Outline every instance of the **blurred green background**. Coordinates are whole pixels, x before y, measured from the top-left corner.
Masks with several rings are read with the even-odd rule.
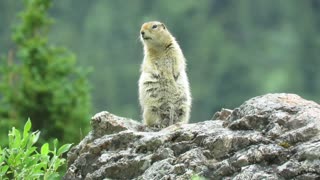
[[[141,120],[138,100],[137,83],[139,76],[139,70],[143,55],[142,46],[139,40],[139,32],[141,24],[146,21],[157,20],[164,22],[180,44],[187,60],[189,77],[193,99],[191,123],[210,119],[214,112],[222,108],[228,108],[233,109],[249,98],[268,93],[282,92],[295,93],[305,98],[320,102],[320,0],[202,0],[198,1],[190,0],[181,1],[175,0],[136,0],[130,1],[96,0],[92,1],[84,0],[55,0],[48,14],[56,21],[50,28],[49,35],[50,43],[65,47],[77,56],[77,66],[93,68],[88,77],[91,88],[92,114],[105,110],[120,116]],[[13,25],[17,22],[17,14],[23,7],[22,1],[0,0],[0,54],[5,55],[16,46],[11,41],[11,33]]]

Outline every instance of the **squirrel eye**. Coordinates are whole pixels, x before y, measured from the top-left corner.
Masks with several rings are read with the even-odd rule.
[[[152,28],[152,29],[156,29],[158,26],[157,25],[153,25]]]

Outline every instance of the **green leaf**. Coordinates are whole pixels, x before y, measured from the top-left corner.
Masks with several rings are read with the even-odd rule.
[[[62,146],[58,149],[57,156],[59,156],[68,151],[72,145],[73,144],[66,144]]]
[[[23,152],[20,148],[19,151],[18,150],[14,157],[14,160],[15,164],[20,165],[22,163],[22,159],[24,155],[24,150]]]
[[[53,144],[54,148],[53,153],[55,156],[56,154],[58,143],[58,139],[54,139]]]
[[[46,178],[46,179],[51,180],[59,179],[59,174],[56,172],[50,172],[50,174],[49,172]]]
[[[29,117],[24,127],[23,136],[24,137],[26,137],[28,134],[30,130],[32,125],[31,124],[30,118]]]
[[[49,145],[50,144],[46,143],[42,145],[41,150],[41,154],[43,155],[47,155],[49,152]]]
[[[58,144],[58,139],[55,138],[53,142],[54,146],[54,148],[56,148]]]
[[[54,155],[51,159],[49,163],[49,166],[53,167],[53,169],[54,169],[56,161],[59,161],[59,157]]]
[[[9,143],[9,148],[12,148],[14,140],[14,133],[13,133],[15,129],[15,127],[13,127],[11,131],[10,130],[8,135]]]
[[[29,147],[25,153],[26,156],[29,156],[36,151],[37,148],[35,147],[30,147],[30,149]]]
[[[28,143],[30,138],[28,137],[30,137],[30,133],[29,132],[31,128],[31,122],[29,118],[24,127],[23,136],[21,143],[21,148],[25,148],[26,147]]]
[[[40,163],[39,163],[34,166],[37,170],[38,171],[42,173],[42,170],[46,170],[48,166],[48,163],[46,162],[42,162]]]
[[[29,133],[28,135],[23,137],[21,143],[21,148],[23,149],[27,146],[29,139]]]
[[[37,170],[33,167],[35,167],[35,165],[39,164],[40,158],[39,154],[35,154],[27,158],[26,159],[23,163],[24,163],[24,167],[26,168],[30,168],[28,169],[32,168],[33,170]]]
[[[21,146],[21,134],[19,130],[15,129],[13,129],[13,142],[9,142],[12,143],[12,147],[15,148],[20,148]]]
[[[65,159],[63,158],[59,159],[57,158],[52,162],[53,164],[53,170],[56,171],[61,165],[65,163]]]
[[[32,145],[36,143],[38,140],[40,135],[40,131],[35,131],[37,132],[33,132],[31,137],[31,141]]]
[[[8,171],[9,167],[8,165],[4,165],[6,166],[1,166],[0,169],[0,177],[3,177],[6,173]]]

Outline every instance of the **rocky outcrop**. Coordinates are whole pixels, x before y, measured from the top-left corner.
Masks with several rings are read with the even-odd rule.
[[[224,109],[219,112],[215,113],[212,120],[191,124],[177,124],[157,131],[149,129],[137,122],[129,119],[118,117],[107,112],[102,112],[94,116],[91,121],[92,130],[81,143],[74,147],[68,154],[68,169],[64,179],[135,179],[139,180],[164,179],[200,179],[272,179],[320,179],[320,105],[303,99],[296,95],[290,94],[269,94],[253,98],[245,102],[238,108],[231,110]]]

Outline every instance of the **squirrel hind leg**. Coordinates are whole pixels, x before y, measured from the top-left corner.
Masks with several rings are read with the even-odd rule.
[[[144,108],[143,113],[143,123],[148,126],[157,126],[159,124],[160,120],[159,118],[160,118],[158,113],[155,108],[151,107],[147,108]]]
[[[186,107],[181,107],[183,108],[179,108],[176,113],[177,115],[176,123],[188,123],[190,114],[189,109]]]

